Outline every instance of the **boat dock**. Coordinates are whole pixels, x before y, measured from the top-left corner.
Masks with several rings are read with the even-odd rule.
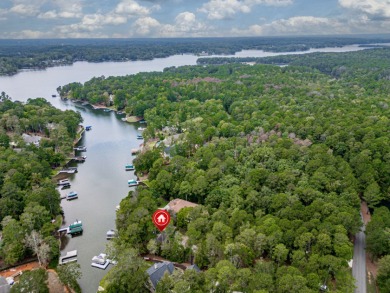
[[[85,161],[87,157],[85,156],[76,156],[78,157],[74,157],[71,159],[77,162],[85,162]]]
[[[77,250],[75,250],[67,252],[65,256],[61,256],[59,259],[59,265],[65,264],[71,262],[77,261]]]
[[[67,235],[69,228],[67,227],[63,227],[65,228],[62,228],[56,231],[59,233],[67,232],[66,233]]]
[[[102,253],[97,256],[94,256],[92,259],[92,261],[91,266],[105,270],[108,266],[110,264],[110,260],[107,259],[107,255],[103,253]]]
[[[132,149],[131,152],[132,155],[135,155],[139,153],[140,151],[140,149]]]
[[[70,168],[63,169],[58,172],[60,173],[73,174],[78,172],[77,167],[68,167]]]

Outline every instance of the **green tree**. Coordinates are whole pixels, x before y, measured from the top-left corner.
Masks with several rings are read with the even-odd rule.
[[[24,292],[39,293],[49,293],[49,289],[47,283],[48,274],[45,270],[40,268],[41,269],[30,270],[32,271],[26,271],[21,275],[19,280],[16,284],[11,287],[11,293],[20,293]]]
[[[390,291],[390,255],[385,256],[379,260],[378,265],[378,271],[377,282],[381,292],[385,293],[389,293]]]
[[[147,277],[146,270],[147,266],[134,249],[127,249],[119,252],[118,256],[118,262],[116,266],[114,266],[112,270],[110,270],[107,276],[108,282],[108,286],[104,289],[109,293],[145,292],[149,292],[148,275]]]
[[[72,262],[57,267],[57,272],[61,283],[77,292],[81,292],[81,289],[77,281],[77,280],[81,278],[82,274],[80,269],[80,265],[77,263]]]
[[[14,219],[8,216],[3,219],[2,224],[3,229],[2,234],[1,256],[7,264],[15,264],[18,260],[22,259],[25,253],[24,241],[24,232],[20,224]]]

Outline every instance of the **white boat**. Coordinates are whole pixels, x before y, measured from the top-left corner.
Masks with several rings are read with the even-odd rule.
[[[75,149],[73,150],[78,151],[83,151],[83,152],[87,150],[88,149],[84,146],[78,146],[73,148]]]
[[[138,129],[139,131],[143,131],[147,128],[141,127],[139,127]]]
[[[116,233],[115,230],[114,230],[110,229],[112,230],[107,231],[106,235],[106,239],[108,240],[112,239],[116,237]]]
[[[59,180],[57,184],[60,185],[70,185],[70,181],[67,179],[62,179],[64,180]]]
[[[139,182],[133,179],[129,179],[131,180],[128,180],[128,185],[129,187],[133,186],[137,186],[139,183]]]
[[[103,253],[102,253],[97,256],[94,256],[92,259],[92,261],[91,266],[102,269],[106,269],[110,263],[111,262],[107,259],[107,255]]]
[[[69,202],[69,200],[77,199],[78,197],[78,193],[73,191],[71,191],[71,192],[67,194],[66,198]]]
[[[116,211],[118,211],[120,209],[120,205],[117,205],[116,207]]]
[[[125,167],[126,172],[127,171],[131,171],[135,169],[133,165],[131,164],[126,164]]]

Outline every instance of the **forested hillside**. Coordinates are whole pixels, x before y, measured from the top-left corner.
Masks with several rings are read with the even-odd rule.
[[[0,98],[0,222],[0,267],[14,263],[32,255],[38,255],[40,261],[44,266],[59,256],[59,242],[52,234],[61,225],[60,208],[60,197],[55,184],[51,181],[52,168],[64,162],[65,157],[72,148],[78,124],[82,121],[80,114],[72,111],[63,112],[55,108],[42,98],[30,100],[25,104],[18,102],[14,102],[3,92]],[[35,134],[42,137],[39,147],[32,144],[26,144],[21,137],[23,133]]]
[[[353,280],[347,264],[353,253],[352,237],[360,228],[360,199],[365,200],[381,224],[368,229],[368,234],[377,233],[383,240],[380,251],[368,242],[367,247],[375,258],[390,254],[390,246],[384,235],[388,232],[388,210],[384,205],[390,200],[390,124],[388,67],[382,66],[378,56],[390,60],[390,50],[367,50],[363,52],[345,54],[347,58],[340,69],[338,54],[307,55],[302,63],[281,68],[276,66],[232,64],[216,66],[191,66],[167,69],[162,73],[147,73],[124,77],[95,78],[84,85],[76,84],[64,86],[60,90],[72,98],[95,101],[113,93],[115,104],[129,114],[144,116],[148,123],[143,135],[147,139],[158,138],[162,141],[157,148],[144,151],[134,162],[138,175],[148,175],[148,187],[141,187],[122,201],[117,217],[118,237],[111,252],[120,261],[105,279],[108,292],[146,290],[144,283],[146,276],[139,273],[142,263],[134,253],[155,253],[172,261],[187,262],[193,256],[196,264],[205,271],[199,274],[191,271],[162,278],[156,292],[204,292],[212,290],[216,292],[318,292],[319,286],[326,284],[331,292],[353,292]],[[174,198],[182,198],[201,205],[180,211],[160,242],[156,240],[155,229],[150,220],[152,212]],[[316,60],[326,65],[323,70]]]

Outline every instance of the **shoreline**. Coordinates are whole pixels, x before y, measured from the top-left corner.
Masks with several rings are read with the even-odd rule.
[[[235,55],[240,52],[244,51],[253,50],[262,51],[266,53],[282,54],[287,53],[301,52],[304,53],[312,49],[336,48],[340,48],[348,46],[357,46],[363,48],[379,48],[388,47],[386,44],[390,43],[388,40],[384,40],[383,45],[380,43],[360,43],[346,44],[335,46],[331,46],[305,47],[299,48],[293,51],[287,50],[270,50],[269,48],[261,49],[243,48],[224,54],[214,54],[211,52],[199,52],[189,53],[177,52],[160,57],[153,57],[145,59],[139,58],[132,60],[133,59],[110,60],[97,61],[79,60],[74,60],[62,63],[43,65],[38,67],[26,68],[21,68],[11,72],[0,74],[0,77],[11,77],[23,72],[34,71],[44,71],[50,68],[69,66],[73,66],[76,62],[85,62],[93,64],[98,63],[117,62],[115,63],[128,62],[151,61],[157,59],[162,59],[171,57],[177,55],[191,55],[200,58],[208,57],[212,56],[224,58],[230,58],[226,56]]]

